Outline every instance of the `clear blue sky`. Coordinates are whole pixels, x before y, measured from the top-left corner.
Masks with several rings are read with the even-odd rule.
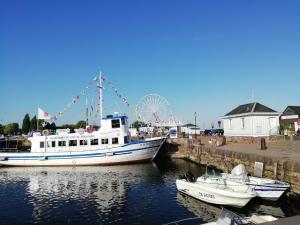
[[[10,1],[1,1],[0,14],[0,119],[4,124],[16,121],[21,122],[25,113],[34,115],[39,105],[51,113],[61,111],[80,91],[93,76],[101,70],[129,100],[132,106],[146,93],[157,93],[167,98],[171,104],[175,114],[184,122],[193,121],[194,111],[198,113],[200,125],[208,127],[212,121],[216,123],[217,119],[240,104],[251,102],[253,88],[255,100],[281,112],[288,105],[300,105],[299,91],[300,83],[300,1],[253,0],[219,1],[212,0],[178,1],[173,0],[165,1],[118,1],[114,0],[100,1]],[[81,100],[78,104],[68,111],[57,124],[76,121],[84,117],[84,101]],[[112,106],[117,104],[126,108],[114,95],[106,99]],[[113,106],[111,111],[116,111]]]

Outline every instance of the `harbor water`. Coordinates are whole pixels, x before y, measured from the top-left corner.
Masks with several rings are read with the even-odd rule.
[[[162,224],[187,218],[200,217],[194,224],[198,224],[214,220],[220,211],[220,207],[208,204],[181,194],[177,192],[175,184],[176,177],[190,170],[196,177],[205,172],[205,168],[188,161],[180,160],[161,159],[150,163],[103,167],[86,167],[8,168],[0,167],[0,224],[10,225],[29,224],[87,224]],[[247,216],[253,213],[270,214],[277,217],[285,217],[300,214],[300,202],[283,197],[277,202],[270,202],[259,199],[252,199],[247,206],[242,209],[230,209],[234,211]]]

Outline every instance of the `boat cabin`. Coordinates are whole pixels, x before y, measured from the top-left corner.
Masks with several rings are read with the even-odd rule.
[[[79,129],[75,130],[75,133],[70,133],[69,129],[57,132],[53,135],[48,135],[47,132],[43,132],[43,134],[34,135],[31,137],[29,139],[32,143],[31,152],[62,152],[79,151],[98,150],[110,148],[117,147],[131,143],[131,138],[128,126],[128,116],[109,115],[106,117],[101,119],[101,126],[98,131],[94,131],[90,128],[84,129]]]

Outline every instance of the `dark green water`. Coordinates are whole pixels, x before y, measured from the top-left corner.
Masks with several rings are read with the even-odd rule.
[[[163,224],[173,221],[198,216],[197,224],[214,219],[218,215],[220,208],[177,193],[175,182],[177,177],[187,171],[192,171],[197,177],[204,172],[205,168],[184,160],[173,160],[163,159],[152,163],[105,167],[83,167],[35,168],[0,168],[0,224],[15,224],[70,224],[74,225],[81,224]],[[267,202],[255,198],[244,208],[240,210],[232,209],[244,215],[249,215],[254,212],[269,214],[279,217],[283,217],[300,214],[300,203],[285,198],[281,198],[277,203]]]

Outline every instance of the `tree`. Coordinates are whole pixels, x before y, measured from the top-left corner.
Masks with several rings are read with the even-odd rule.
[[[134,121],[136,122],[132,123],[132,127],[137,129],[138,128],[145,125],[144,123],[139,121]]]
[[[50,123],[47,122],[45,126],[44,125],[43,129],[52,130],[56,130],[56,124],[54,122]]]
[[[75,126],[75,128],[78,128],[76,129],[81,128],[86,128],[86,121],[80,120],[80,122],[79,120]]]
[[[75,127],[75,125],[71,124],[64,124],[60,126],[60,129],[65,129],[69,128],[70,129],[74,129]]]
[[[19,132],[19,124],[17,123],[9,123],[11,124],[7,124],[4,128],[4,134],[8,135],[9,134],[14,134],[18,132]]]
[[[30,130],[30,118],[28,112],[24,117],[22,127],[22,131],[24,134],[28,134],[28,133]]]
[[[0,134],[4,134],[3,133],[4,128],[2,124],[0,124]]]
[[[37,129],[37,119],[35,115],[31,120],[30,123],[30,130],[32,131],[36,131]]]

